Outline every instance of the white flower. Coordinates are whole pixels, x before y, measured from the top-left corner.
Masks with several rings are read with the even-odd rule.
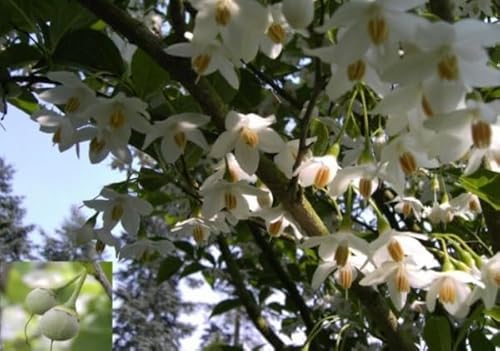
[[[330,155],[313,157],[305,161],[296,169],[295,174],[296,176],[298,173],[299,184],[304,187],[307,187],[313,185],[317,188],[322,188],[329,184],[334,178],[339,168],[336,158],[337,157]]]
[[[329,236],[309,238],[301,246],[307,248],[314,247],[319,245],[318,254],[322,261],[314,273],[311,285],[314,289],[318,288],[321,284],[334,270],[338,269],[336,277],[338,283],[344,288],[349,288],[356,277],[357,273],[355,268],[367,270],[373,268],[368,263],[368,243],[364,240],[356,236],[349,230],[342,230]]]
[[[429,158],[426,148],[429,146],[427,140],[429,136],[425,134],[425,131],[417,130],[411,133],[405,133],[400,135],[395,138],[384,147],[381,154],[381,162],[387,162],[386,174],[398,194],[403,194],[405,186],[405,176],[409,176],[416,173],[419,167],[428,167],[432,168],[438,166],[438,162],[434,159]]]
[[[205,43],[192,42],[188,43],[179,43],[171,45],[165,50],[169,55],[183,57],[190,57],[193,70],[200,76],[204,76],[219,71],[220,73],[232,88],[236,90],[239,88],[239,80],[235,70],[235,64],[231,60],[227,58],[228,54],[227,49],[222,46],[218,39],[214,39],[213,41]]]
[[[338,54],[337,61],[339,64],[346,65],[353,62],[357,59],[363,57],[370,47],[375,48],[380,52],[389,45],[395,42],[412,40],[416,26],[422,20],[418,17],[404,12],[418,6],[424,4],[426,0],[408,0],[404,1],[386,0],[362,0],[344,3],[320,29],[326,31],[333,27],[342,27],[346,30],[340,33],[340,38],[338,42]]]
[[[255,1],[249,0],[191,0],[191,2],[198,11],[195,20],[195,25],[193,33],[193,41],[198,43],[207,44],[211,42],[220,34],[225,45],[231,53],[231,57],[238,62],[241,58],[246,62],[251,61],[257,53],[260,35],[266,30],[267,20],[267,15],[266,10],[262,5]]]
[[[461,215],[467,219],[474,219],[476,215],[482,212],[481,204],[477,195],[471,193],[465,192],[453,198],[448,202],[453,209],[453,213]]]
[[[484,48],[495,44],[500,36],[500,32],[498,26],[487,24],[478,20],[466,19],[452,24],[440,21],[431,23],[426,21],[418,27],[416,34],[416,44],[423,51],[415,51],[406,55],[397,63],[392,66],[381,76],[386,80],[402,84],[407,84],[431,78],[455,84],[465,90],[470,90],[471,87],[478,87],[497,86],[500,81],[500,71],[488,65],[489,57]]]
[[[260,50],[266,55],[272,59],[277,58],[280,54],[292,31],[282,12],[282,3],[277,3],[268,7],[268,22],[266,30],[260,41]]]
[[[104,228],[111,229],[120,221],[123,227],[129,234],[133,235],[137,233],[139,229],[141,215],[147,215],[151,213],[154,208],[147,201],[127,194],[120,194],[109,188],[103,188],[100,194],[103,197],[107,200],[100,199],[84,201],[85,205],[96,210],[103,213]]]
[[[243,170],[249,174],[254,174],[257,169],[260,157],[259,150],[269,153],[277,153],[284,147],[284,143],[279,134],[269,127],[269,126],[275,122],[275,117],[271,116],[266,118],[261,117],[255,114],[241,114],[231,110],[226,117],[225,123],[226,131],[221,134],[212,147],[211,156],[218,158],[223,156],[227,153],[234,149],[235,151],[235,156]]]
[[[476,286],[473,291],[473,292],[469,301],[469,305],[476,301],[480,297],[483,301],[486,309],[490,309],[495,305],[498,289],[500,286],[500,253],[498,253],[483,263],[481,270],[481,280],[485,286],[483,287]]]
[[[416,265],[404,259],[401,261],[387,261],[385,262],[373,272],[367,274],[359,283],[360,285],[365,286],[377,285],[386,282],[391,299],[398,312],[405,306],[408,294],[411,287],[416,288],[422,288],[428,285],[431,281],[432,277]]]
[[[115,131],[112,131],[107,128],[103,128],[101,129],[93,127],[88,127],[86,128],[82,128],[79,132],[82,140],[90,140],[89,153],[89,158],[92,164],[98,163],[105,159],[110,152],[119,160],[127,164],[132,161],[132,155],[128,147],[128,140],[131,134],[130,130],[125,128],[121,128]]]
[[[202,213],[204,217],[211,218],[223,209],[225,209],[238,219],[248,218],[250,211],[249,205],[244,195],[253,196],[265,195],[265,192],[255,187],[250,185],[244,181],[233,182],[229,182],[225,180],[220,180],[203,188],[202,188],[200,192],[204,199],[202,206]]]
[[[394,207],[395,211],[399,213],[403,214],[404,218],[406,218],[412,215],[414,216],[416,220],[420,221],[421,215],[424,209],[423,205],[419,199],[412,197],[399,197],[392,201],[396,201],[398,203]]]
[[[255,214],[261,217],[265,220],[267,230],[270,235],[274,237],[277,237],[281,235],[287,227],[291,227],[294,233],[298,238],[302,237],[296,225],[293,220],[281,205],[271,208],[264,208]]]
[[[455,214],[454,210],[448,201],[440,203],[434,200],[432,208],[426,207],[424,211],[424,217],[427,217],[432,224],[436,225],[440,223],[446,224],[452,221]]]
[[[274,162],[279,169],[283,172],[288,179],[291,179],[293,176],[293,167],[296,160],[299,147],[299,139],[297,139],[286,142],[285,146],[279,153],[274,156]],[[316,141],[316,137],[311,138],[306,138],[306,145],[310,145]],[[312,152],[308,149],[302,161],[303,162],[312,156]]]
[[[363,165],[347,167],[339,170],[330,185],[329,190],[330,194],[335,197],[342,195],[348,188],[350,184],[353,184],[356,191],[360,193],[365,198],[369,198],[374,193],[378,186],[378,177],[383,175],[383,171],[382,167],[370,162]]]
[[[53,133],[52,142],[57,145],[60,152],[67,150],[78,142],[77,131],[72,116],[64,116],[48,110],[43,109],[34,113],[31,118],[37,122],[40,126],[40,131],[47,133]]]
[[[47,74],[47,77],[52,80],[62,84],[47,90],[38,95],[40,98],[50,103],[57,105],[64,105],[64,113],[72,115],[77,115],[79,118],[88,119],[88,117],[85,113],[86,109],[95,104],[97,100],[95,92],[82,82],[76,74],[64,71],[60,71],[56,72],[51,72]]]
[[[152,240],[143,238],[138,240],[133,243],[126,245],[121,248],[119,252],[120,259],[142,259],[145,255],[154,251],[158,252],[161,256],[170,254],[175,251],[175,247],[171,241],[167,240]]]
[[[438,298],[448,312],[457,318],[463,318],[468,314],[469,308],[466,302],[469,297],[471,290],[468,284],[471,283],[480,287],[484,287],[483,283],[470,274],[462,271],[446,271],[444,272],[433,272],[433,281],[428,288],[426,299],[427,308],[430,312],[434,312],[436,301]]]
[[[98,102],[88,109],[88,114],[96,120],[98,128],[107,130],[111,133],[116,133],[125,136],[130,136],[131,128],[144,134],[149,132],[151,125],[148,121],[149,117],[147,110],[147,104],[141,100],[135,97],[127,97],[121,92],[110,99],[98,99]],[[128,142],[128,137],[126,141]]]
[[[172,234],[179,236],[189,236],[193,237],[197,244],[201,244],[206,242],[210,236],[211,233],[216,233],[215,229],[211,223],[202,217],[193,217],[186,220],[177,223],[171,230]]]
[[[282,3],[283,10],[283,14],[287,20],[290,25],[295,29],[306,29],[313,20],[314,16],[314,0],[283,0]]]
[[[167,163],[174,163],[184,152],[187,141],[191,141],[204,150],[208,149],[208,145],[199,127],[209,122],[210,117],[202,114],[192,113],[181,113],[183,114],[172,115],[163,121],[155,122],[151,130],[146,136],[143,147],[144,148],[150,145],[152,141],[159,137],[162,137],[161,146],[162,156]]]
[[[438,266],[438,262],[430,252],[421,244],[419,240],[427,240],[426,235],[410,232],[401,232],[391,229],[382,230],[377,239],[370,243],[370,252],[372,252],[371,258],[377,267],[379,267],[385,262],[391,262],[393,261],[400,262],[404,259],[420,268],[423,267],[430,268]]]

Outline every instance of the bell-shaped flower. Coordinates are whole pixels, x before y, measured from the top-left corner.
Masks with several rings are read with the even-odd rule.
[[[151,125],[149,122],[149,114],[147,111],[147,104],[141,100],[135,97],[126,97],[123,93],[119,93],[111,99],[98,99],[98,103],[94,105],[87,110],[89,115],[96,120],[98,129],[102,129],[106,130],[110,133],[115,133],[123,137],[130,136],[131,128],[141,133],[146,134],[150,131]],[[128,142],[128,137],[126,141]]]
[[[232,58],[237,61],[241,59],[247,62],[252,60],[257,53],[260,38],[261,34],[265,32],[267,23],[267,17],[266,8],[256,1],[248,0],[194,0],[190,2],[197,11],[193,36],[193,41],[203,44],[207,44],[213,41],[220,34],[224,44],[228,49]]]
[[[109,128],[103,128],[87,127],[79,130],[78,133],[81,140],[90,140],[89,153],[89,158],[91,163],[94,164],[101,162],[103,160],[111,153],[119,160],[128,165],[132,160],[132,155],[128,147],[128,143],[131,133],[131,129],[121,128],[112,132]]]
[[[428,288],[428,291],[426,295],[426,301],[427,307],[430,312],[434,312],[436,301],[438,299],[449,313],[455,317],[460,319],[466,317],[469,311],[468,301],[471,291],[469,284],[473,284],[484,288],[484,284],[479,280],[469,273],[463,271],[451,270],[453,271],[436,272],[432,272],[433,277],[433,281]]]
[[[238,91],[239,85],[239,80],[235,70],[235,63],[229,59],[230,55],[226,48],[222,45],[218,39],[214,39],[209,42],[201,42],[177,43],[170,46],[165,50],[167,54],[174,56],[191,58],[192,69],[198,74],[198,77],[212,74],[217,71],[221,74],[231,87]]]
[[[387,162],[386,175],[387,173],[387,179],[391,182],[394,189],[398,194],[403,194],[405,187],[405,176],[410,176],[415,174],[420,167],[426,167],[433,168],[438,166],[438,162],[435,159],[429,158],[427,151],[428,144],[426,143],[429,136],[425,134],[425,131],[417,130],[410,133],[401,134],[395,138],[382,149],[381,156],[381,162]]]
[[[348,188],[352,184],[354,188],[363,198],[367,199],[374,193],[377,188],[379,183],[378,178],[380,177],[384,177],[383,169],[384,165],[377,166],[375,163],[370,162],[357,166],[347,167],[339,170],[331,183],[329,187],[329,193],[335,197],[342,195]]]
[[[313,276],[312,285],[313,288],[318,288],[325,279],[334,271],[338,269],[336,277],[337,282],[344,288],[349,288],[356,277],[357,272],[355,268],[360,269],[370,269],[372,268],[368,261],[368,244],[365,240],[358,237],[349,230],[342,228],[339,232],[323,237],[315,237],[307,239],[301,246],[307,248],[318,246],[318,255],[322,261],[317,268]]]
[[[423,216],[429,219],[430,222],[434,225],[443,224],[445,225],[453,220],[455,213],[454,209],[447,200],[440,203],[434,200],[432,207],[426,207],[424,210]]]
[[[260,40],[260,51],[272,59],[274,59],[278,57],[293,31],[284,16],[282,10],[282,3],[277,3],[268,7],[268,22],[266,31]]]
[[[274,156],[274,162],[279,169],[283,172],[288,179],[291,179],[293,176],[293,168],[297,157],[299,146],[299,139],[297,139],[286,142],[285,147]],[[308,149],[302,161],[303,162],[311,157],[312,157],[312,152]],[[306,145],[310,145],[316,141],[316,137],[311,138],[306,138]]]
[[[467,91],[474,87],[485,87],[498,85],[500,81],[500,71],[488,65],[489,57],[485,49],[488,46],[494,46],[500,36],[500,31],[498,27],[478,20],[466,19],[452,24],[440,21],[431,23],[427,22],[423,23],[417,28],[415,40],[417,45],[422,51],[416,50],[403,56],[403,58],[389,68],[382,75],[382,79],[405,85],[431,78],[436,78],[456,85]]]
[[[120,249],[119,254],[120,259],[143,259],[149,254],[156,252],[163,256],[168,255],[175,252],[175,247],[171,241],[166,239],[162,240],[152,240],[145,238],[141,238],[136,241],[130,244],[125,245]]]
[[[96,211],[103,212],[103,227],[107,229],[112,229],[120,221],[125,230],[132,235],[137,234],[139,228],[141,215],[148,215],[154,210],[150,203],[142,199],[126,194],[117,193],[117,192],[109,188],[103,188],[100,195],[106,199],[100,199],[84,201],[84,204],[88,207],[95,209]]]
[[[482,212],[481,204],[477,195],[467,192],[465,192],[453,198],[449,202],[450,206],[453,208],[453,212],[457,215],[459,215],[468,220],[473,220],[476,216]]]
[[[363,286],[369,286],[387,283],[387,285],[391,300],[398,311],[399,311],[405,306],[408,294],[411,288],[422,288],[430,284],[432,280],[432,276],[430,275],[420,267],[400,256],[401,261],[385,261],[382,265],[372,272],[368,274],[358,283]]]
[[[42,109],[33,113],[31,118],[40,125],[40,131],[53,134],[52,140],[55,145],[56,143],[60,152],[65,151],[78,143],[77,131],[74,120],[74,117],[61,115],[49,110]]]
[[[275,120],[274,116],[264,118],[255,114],[241,114],[231,110],[226,117],[225,123],[226,131],[221,134],[212,147],[211,156],[218,158],[222,157],[227,153],[234,149],[235,156],[243,170],[249,174],[254,174],[257,169],[260,157],[259,150],[269,153],[277,153],[284,147],[284,143],[279,134],[269,127]]]
[[[236,182],[230,182],[223,179],[202,188],[200,192],[204,199],[202,206],[202,213],[204,217],[211,218],[224,209],[233,215],[237,219],[247,219],[250,215],[250,208],[247,200],[244,196],[254,196],[265,195],[265,192],[255,187],[250,185],[246,182],[241,180]]]
[[[295,171],[295,175],[298,175],[299,184],[303,187],[308,187],[314,185],[317,189],[323,188],[332,182],[339,168],[336,157],[332,155],[322,156],[312,157],[302,163]]]
[[[417,221],[420,221],[424,208],[424,207],[420,200],[414,197],[398,197],[391,202],[397,202],[395,206],[394,205],[394,210],[398,213],[402,214],[405,219],[413,215]]]
[[[416,26],[423,20],[418,17],[405,12],[425,3],[425,0],[363,0],[344,3],[319,30],[326,31],[334,27],[345,28],[341,32],[337,46],[338,50],[337,62],[342,65],[347,65],[364,56],[370,48],[374,48],[378,51],[384,51],[388,45],[402,41],[407,41],[413,39]]]
[[[263,218],[265,221],[267,230],[269,234],[273,237],[278,237],[284,232],[286,228],[290,227],[294,233],[294,234],[299,240],[302,236],[293,220],[289,214],[283,209],[282,204],[272,208],[264,208],[256,212],[256,215]]]
[[[149,133],[146,136],[143,147],[144,149],[148,146],[156,139],[162,137],[160,149],[164,160],[168,163],[174,163],[184,152],[188,140],[197,145],[204,150],[208,150],[208,145],[203,134],[199,129],[199,127],[208,123],[211,117],[202,114],[192,113],[183,113],[168,117],[165,121],[155,122]]]
[[[63,111],[68,115],[74,115],[85,120],[88,120],[88,116],[84,113],[88,108],[94,105],[97,101],[95,92],[82,82],[76,74],[64,71],[59,71],[55,72],[50,72],[46,75],[49,79],[62,84],[44,91],[37,95],[43,100],[52,104],[61,106],[63,105]]]
[[[314,16],[314,0],[282,0],[282,10],[284,16],[288,22],[293,28],[298,30],[305,29],[310,25],[313,20]]]
[[[385,262],[402,262],[404,259],[420,268],[423,267],[430,268],[438,266],[438,262],[430,252],[425,247],[420,241],[428,240],[426,235],[410,232],[399,232],[388,227],[382,229],[378,238],[370,243],[371,258],[374,264],[379,267]]]
[[[484,287],[476,286],[473,291],[469,301],[469,305],[470,305],[480,298],[483,300],[484,305],[486,309],[491,309],[496,303],[497,294],[500,287],[500,253],[497,253],[492,257],[484,262],[481,268],[481,280],[484,284]]]

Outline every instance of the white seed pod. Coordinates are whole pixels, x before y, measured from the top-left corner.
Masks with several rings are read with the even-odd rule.
[[[25,303],[26,308],[32,313],[40,315],[44,313],[48,310],[56,305],[57,303],[54,291],[49,289],[41,288],[35,288],[26,296]]]
[[[314,15],[314,0],[283,0],[282,5],[282,11],[288,23],[295,29],[305,29],[312,22]]]
[[[58,305],[47,311],[40,319],[40,329],[43,335],[52,340],[61,341],[70,339],[76,336],[79,330],[79,322],[78,315],[76,311],[62,305]]]

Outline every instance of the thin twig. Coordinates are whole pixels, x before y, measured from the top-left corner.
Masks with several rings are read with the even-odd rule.
[[[94,277],[101,285],[110,299],[112,299],[112,288],[111,284],[107,278],[99,262],[95,261],[92,261],[93,269],[92,274]]]

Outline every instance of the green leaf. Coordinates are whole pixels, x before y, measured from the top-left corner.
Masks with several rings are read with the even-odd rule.
[[[153,191],[157,190],[168,183],[168,179],[165,175],[154,170],[149,168],[142,167],[139,172],[138,179],[139,184],[147,191]]]
[[[500,322],[500,306],[497,305],[488,310],[485,310],[485,314],[489,316],[495,320],[495,321]]]
[[[187,265],[180,275],[182,277],[184,277],[203,270],[208,267],[206,267],[197,262],[195,262],[191,264]]]
[[[101,71],[113,73],[119,76],[124,72],[124,64],[120,53],[118,49],[110,38],[102,32],[89,29],[82,29],[68,33],[62,37],[53,55],[53,60],[57,63],[95,71]]]
[[[35,47],[26,43],[17,43],[19,44],[14,44],[8,47],[4,50],[0,52],[0,66],[4,67],[13,68],[18,68],[32,64],[36,62],[42,58],[40,51]]]
[[[241,306],[241,302],[239,298],[235,298],[237,299],[230,299],[224,300],[218,303],[213,309],[211,314],[209,318],[213,317],[214,316],[222,314],[240,306]]]
[[[26,113],[30,115],[34,112],[39,109],[38,102],[37,104],[37,99],[27,90],[23,90],[22,94],[20,96],[13,98],[8,98],[7,101],[11,104],[15,106],[20,109]]]
[[[438,316],[434,316],[429,318],[426,322],[424,330],[424,338],[430,351],[447,351],[451,350],[451,333],[450,326],[448,320],[444,317]]]
[[[329,139],[329,132],[327,126],[323,123],[317,118],[311,120],[310,128],[310,132],[312,137],[316,137],[317,139],[313,146],[313,154],[317,156],[324,155],[327,150]]]
[[[146,98],[151,93],[163,87],[169,79],[169,74],[153,60],[141,49],[137,49],[132,57],[131,66],[131,78],[138,96],[142,98]]]
[[[471,175],[467,176],[463,176],[459,178],[459,182],[464,189],[476,195],[481,199],[487,202],[497,210],[500,210],[500,174],[483,169],[481,169]]]
[[[494,351],[495,347],[493,343],[487,338],[481,330],[475,330],[470,333],[469,337],[469,341],[470,345],[472,351]]]
[[[161,262],[157,277],[157,283],[159,284],[167,280],[173,275],[181,268],[183,264],[182,260],[177,257],[173,256],[169,256],[166,258]]]

